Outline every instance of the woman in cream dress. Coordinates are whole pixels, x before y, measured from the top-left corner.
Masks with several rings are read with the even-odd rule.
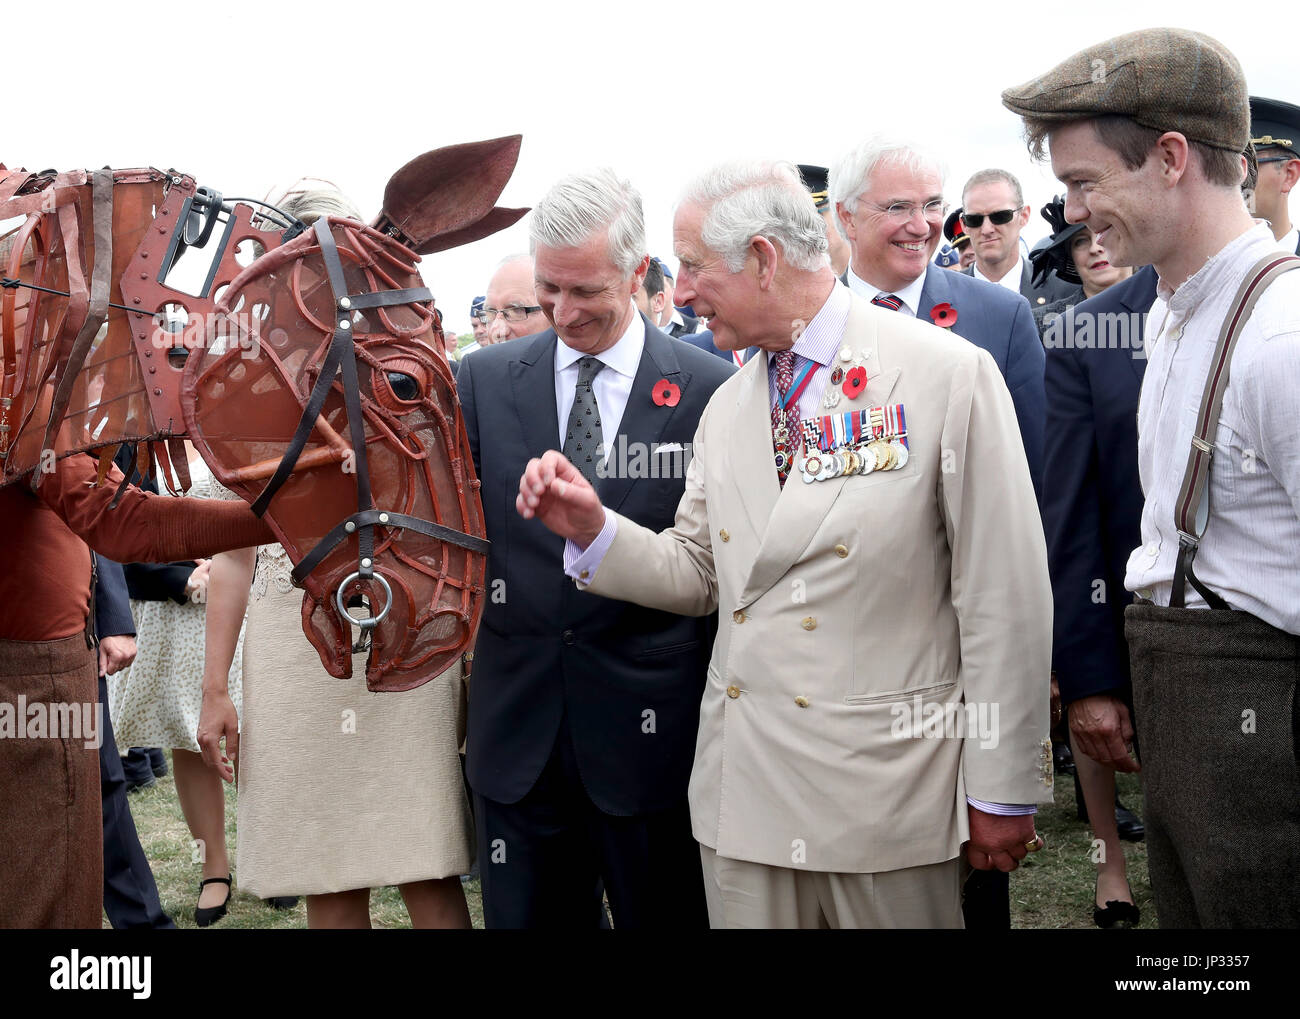
[[[212,561],[208,597],[208,636],[200,737],[206,758],[229,782],[238,766],[237,875],[242,888],[262,897],[305,895],[310,927],[370,927],[369,889],[397,884],[415,927],[470,927],[460,879],[472,866],[472,822],[458,755],[464,732],[465,694],[459,664],[414,691],[374,694],[365,689],[365,655],[356,656],[351,680],[329,676],[301,627],[302,592],[290,584],[291,563],[279,544],[223,554]],[[238,731],[224,680],[246,604],[247,626],[243,647],[243,725]],[[321,194],[307,193],[292,211],[310,223],[304,203],[322,213],[357,216],[351,211],[320,210]],[[225,756],[216,746],[225,734]]]

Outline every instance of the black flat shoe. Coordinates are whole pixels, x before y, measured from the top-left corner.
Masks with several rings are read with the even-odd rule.
[[[1117,832],[1120,839],[1132,842],[1138,842],[1144,840],[1145,830],[1143,822],[1139,817],[1120,803],[1117,798],[1115,806]]]
[[[289,910],[295,908],[299,901],[298,896],[281,896],[266,898],[261,900],[266,904],[272,908],[278,910]]]
[[[1076,766],[1070,745],[1066,742],[1052,742],[1054,771],[1056,775],[1067,774],[1073,776],[1076,772]]]
[[[1129,929],[1137,926],[1140,920],[1140,911],[1134,903],[1120,900],[1108,900],[1103,908],[1095,905],[1096,895],[1096,883],[1094,889],[1094,898],[1093,921],[1098,928],[1105,929]],[[1131,887],[1129,891],[1131,897]]]
[[[207,927],[227,915],[231,892],[228,890],[226,900],[218,907],[196,907],[195,914],[196,926],[203,928]],[[224,878],[210,878],[202,880],[199,886],[200,895],[205,886],[216,883],[224,884],[230,889],[232,885],[232,877],[228,876]]]

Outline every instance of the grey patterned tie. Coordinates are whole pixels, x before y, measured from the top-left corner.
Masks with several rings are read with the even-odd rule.
[[[603,362],[594,357],[584,356],[578,360],[579,370],[573,405],[569,416],[563,452],[566,457],[594,487],[597,481],[597,466],[603,454],[603,436],[599,410],[591,382],[604,366]]]

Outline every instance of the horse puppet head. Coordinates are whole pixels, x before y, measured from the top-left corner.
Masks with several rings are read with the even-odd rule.
[[[435,149],[408,164],[389,181],[382,213],[371,227],[348,219],[286,220],[198,187],[190,176],[149,170],[33,175],[0,169],[0,220],[22,218],[0,241],[3,387],[0,391],[0,484],[30,476],[34,487],[58,456],[100,451],[102,477],[119,443],[136,442],[142,473],[157,470],[170,488],[187,489],[190,481],[179,439],[190,437],[217,478],[263,514],[294,564],[294,581],[304,588],[302,626],[331,675],[351,676],[353,652],[368,650],[366,685],[377,692],[411,689],[438,675],[472,644],[482,609],[487,544],[475,473],[431,294],[418,276],[418,254],[446,250],[515,223],[527,211],[493,207],[518,158],[519,137]],[[168,279],[182,252],[217,245],[201,284],[181,291]],[[363,620],[348,611],[360,605],[370,611]]]

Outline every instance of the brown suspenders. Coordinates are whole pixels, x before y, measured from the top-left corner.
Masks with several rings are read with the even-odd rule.
[[[1225,601],[1202,584],[1193,572],[1193,564],[1199,544],[1208,524],[1210,509],[1207,485],[1224,394],[1228,385],[1231,358],[1239,337],[1260,296],[1278,276],[1300,266],[1300,257],[1279,253],[1264,257],[1248,272],[1237,293],[1222,326],[1199,409],[1185,473],[1175,509],[1175,520],[1179,538],[1179,547],[1169,607],[1184,608],[1185,586],[1188,581],[1212,609],[1230,609]]]

